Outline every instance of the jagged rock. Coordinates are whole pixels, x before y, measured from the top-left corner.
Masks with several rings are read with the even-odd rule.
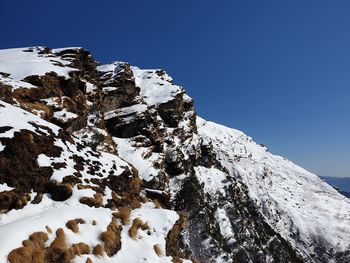
[[[115,64],[115,67],[107,67],[99,66],[100,79],[100,83],[102,88],[103,93],[103,97],[102,99],[104,107],[104,111],[107,112],[112,111],[119,108],[130,106],[134,103],[135,99],[139,94],[140,89],[136,85],[134,76],[129,64],[120,62]]]

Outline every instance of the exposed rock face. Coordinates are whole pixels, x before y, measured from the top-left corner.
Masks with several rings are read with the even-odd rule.
[[[103,94],[103,99],[104,111],[107,112],[115,110],[119,108],[130,106],[136,103],[135,99],[139,94],[140,89],[135,85],[135,79],[129,64],[125,63],[116,63],[114,69],[112,66],[112,71],[109,71],[109,68],[102,68],[100,72],[100,84],[102,88]]]
[[[40,258],[44,261],[73,262],[141,262],[228,262],[350,262],[350,202],[314,175],[280,157],[271,154],[243,133],[204,120],[196,116],[192,99],[162,70],[142,70],[123,62],[97,66],[90,53],[82,48],[54,49],[35,47],[0,51],[0,245],[0,261],[25,262],[37,252],[29,247],[28,234],[44,230],[50,243],[40,242]],[[85,223],[74,232],[66,228],[66,223],[78,218]],[[14,231],[14,242],[5,242],[3,237]],[[69,244],[67,239],[80,243]],[[23,217],[32,224],[24,224]]]

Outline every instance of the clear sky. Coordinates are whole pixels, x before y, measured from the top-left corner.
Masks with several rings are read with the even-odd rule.
[[[320,175],[337,176],[350,176],[350,0],[326,1],[322,0],[264,1],[256,0],[224,1],[186,0],[166,1],[162,0],[98,1],[79,0],[41,1],[0,0],[1,22],[0,48],[46,45],[50,47],[81,46],[92,51],[96,60],[103,62],[122,60],[146,68],[164,68],[194,98],[198,114],[204,118],[242,130],[251,136],[258,142],[267,145],[271,152],[285,156],[303,167]]]

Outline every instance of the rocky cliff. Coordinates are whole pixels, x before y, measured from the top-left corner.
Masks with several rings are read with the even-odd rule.
[[[206,121],[196,115],[192,99],[162,70],[143,70],[121,61],[99,66],[88,51],[81,48],[52,49],[44,47],[0,50],[0,261],[13,263],[32,262],[237,262],[350,262],[350,201],[316,176],[281,157],[271,154],[266,147],[257,144],[248,136],[239,131]]]

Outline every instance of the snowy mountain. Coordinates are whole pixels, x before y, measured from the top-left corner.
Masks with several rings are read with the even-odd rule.
[[[0,262],[20,263],[25,262],[88,262],[261,262],[350,262],[350,201],[318,177],[282,157],[274,155],[243,133],[200,118],[196,115],[192,100],[163,69],[144,70],[120,61],[98,66],[89,52],[81,48],[50,49],[43,47],[0,50]]]

